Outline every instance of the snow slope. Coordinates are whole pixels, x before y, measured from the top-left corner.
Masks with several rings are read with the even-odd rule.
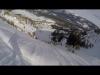
[[[80,16],[87,19],[88,20],[92,22],[99,27],[100,27],[100,10],[73,10],[69,9],[71,10],[65,9],[61,9],[59,10],[52,10],[55,12],[66,13],[64,14],[68,13],[66,14],[70,13],[74,14],[72,15]],[[77,54],[84,57],[85,56],[87,55],[95,57],[100,59],[100,53],[99,55],[100,51],[100,37],[99,39],[100,35],[98,35],[93,32],[91,32],[90,34],[89,32],[89,36],[91,33],[91,41],[94,45],[94,47],[89,49],[85,49],[81,48],[78,52],[77,50],[76,53]],[[67,48],[63,48],[61,47],[59,48],[65,49]],[[83,26],[88,27],[86,25]],[[89,37],[89,39],[90,39],[90,38]],[[95,42],[95,40],[96,40],[96,41]],[[59,47],[59,46],[58,45],[58,47]]]
[[[75,15],[78,16],[80,16],[87,19],[88,20],[92,22],[100,28],[100,10],[95,10],[97,9],[93,10],[73,10],[69,9],[71,10],[65,10],[66,14],[68,12],[70,12]],[[100,53],[99,55],[100,51],[100,37],[99,39],[100,35],[97,35],[92,33],[92,37],[91,35],[92,39],[93,44],[94,42],[94,47],[90,49],[83,49],[83,48],[79,50],[81,51],[76,52],[77,54],[84,57],[84,56],[89,55],[100,59]],[[96,40],[96,41],[93,40],[97,39]]]
[[[29,12],[25,10],[12,10],[12,13],[16,14],[20,14],[31,19],[36,21],[37,19],[37,21],[46,20],[49,22],[56,22],[43,16],[36,16],[36,15]]]
[[[36,32],[38,37],[39,37],[39,40],[33,39],[23,32],[18,31],[14,28],[12,27],[4,21],[0,19],[0,54],[1,52],[0,59],[0,65],[100,65],[100,59],[99,52],[100,54],[99,47],[99,39],[97,40],[96,45],[90,52],[90,50],[82,49],[79,51],[78,51],[74,54],[73,54],[66,50],[68,49],[67,47],[65,51],[62,47],[60,47],[54,46],[54,45],[43,42],[44,41],[48,41],[49,35],[52,30],[47,31],[48,29],[41,30]],[[28,16],[32,14],[28,13],[28,15],[27,15],[24,10],[24,15]],[[20,12],[22,13],[21,9]],[[17,12],[16,10],[17,14],[19,11]],[[97,39],[99,37],[98,35]],[[15,13],[15,10],[14,11]]]
[[[14,29],[9,27],[9,25],[5,24],[7,25],[0,25],[0,53],[3,53],[0,56],[1,60],[0,58],[0,65],[98,65],[100,64],[100,60],[96,59],[98,58],[93,58],[90,56],[88,56],[92,58],[91,61],[86,61],[89,59],[86,57],[84,57],[88,59],[85,59],[77,55],[71,53],[67,51],[65,51],[56,47],[52,45],[47,44],[39,40],[33,39],[31,38],[26,34],[22,32],[17,31]],[[4,24],[4,23],[1,19],[0,24]],[[93,60],[98,60],[96,61]],[[5,28],[6,27],[8,28]]]
[[[100,26],[100,10],[96,9],[88,10],[83,9],[85,10],[66,10],[66,12],[70,12],[78,16],[79,16],[83,17],[97,25],[99,28]]]

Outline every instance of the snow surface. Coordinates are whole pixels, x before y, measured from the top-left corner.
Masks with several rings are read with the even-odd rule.
[[[99,28],[100,26],[100,10],[98,9],[86,10],[87,9],[81,10],[83,9],[77,10],[73,10],[69,9],[71,10],[66,10],[66,12],[70,12],[76,15],[76,16],[80,16],[87,19],[88,20],[92,22],[98,26]]]
[[[37,19],[37,21],[46,20],[49,22],[56,22],[43,16],[36,16],[36,15],[29,12],[25,10],[12,10],[12,13],[16,14],[20,14],[31,19],[36,21]]]
[[[33,39],[23,32],[18,31],[12,27],[4,21],[0,19],[0,65],[100,65],[100,49],[99,51],[100,46],[98,45],[100,45],[99,40],[100,42],[99,36],[97,37],[93,37],[98,39],[97,40],[97,41],[94,48],[86,50],[87,49],[82,49],[79,51],[78,51],[74,54],[69,52],[68,49],[67,47],[66,50],[61,47],[58,46],[58,47],[51,44],[46,43],[42,41],[50,41],[49,37],[52,30],[46,31],[49,29],[37,30],[36,33],[39,38],[37,39],[39,40]],[[28,16],[33,14],[30,14],[28,13]],[[23,13],[26,15],[27,15],[25,12]],[[91,35],[94,36],[95,36],[95,34]],[[22,12],[21,9],[20,12]],[[15,9],[14,12],[16,11]]]
[[[29,36],[21,32],[16,31],[14,32],[13,32],[10,30],[6,30],[10,28],[8,25],[7,29],[3,29],[1,25],[0,27],[0,31],[3,31],[1,32],[0,33],[0,39],[1,37],[0,44],[0,54],[2,51],[2,55],[0,55],[1,59],[0,61],[0,65],[91,65],[90,62],[88,62],[82,58],[78,56],[67,51],[62,50],[56,47],[55,47],[52,45],[47,44],[41,41],[30,38]],[[98,65],[100,61],[99,60],[95,62],[99,62],[97,63]],[[94,63],[94,65],[95,65],[94,61],[92,64]],[[2,21],[1,21],[2,23],[4,22]],[[8,45],[9,43],[10,45],[10,46]],[[11,29],[13,30],[13,31],[15,30]],[[7,34],[9,35],[6,35]],[[3,35],[5,36],[2,36]]]
[[[67,12],[65,13],[70,12],[73,14],[77,16],[80,16],[87,19],[88,20],[92,22],[100,28],[100,10],[99,9],[87,10],[83,9],[85,10],[73,10],[69,9],[71,10],[64,10]],[[100,59],[100,53],[99,55],[100,51],[100,35],[97,35],[92,33],[92,37],[91,35],[92,39],[92,43],[94,43],[94,47],[90,49],[83,49],[83,47],[80,51],[76,52],[78,55],[83,56],[89,55]],[[87,25],[85,25],[83,26],[87,28]]]

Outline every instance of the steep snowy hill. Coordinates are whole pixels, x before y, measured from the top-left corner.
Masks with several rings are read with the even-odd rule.
[[[99,47],[100,43],[100,38],[99,40],[100,35],[98,35],[95,33],[91,31],[89,34],[92,38],[88,38],[96,45],[93,48],[89,49],[83,49],[81,48],[78,52],[77,50],[74,54],[68,51],[69,49],[67,46],[65,49],[65,47],[58,45],[56,46],[52,44],[47,43],[50,42],[50,35],[52,31],[54,31],[51,27],[52,24],[56,24],[56,21],[60,26],[60,20],[61,22],[67,24],[66,19],[66,18],[70,19],[70,23],[71,21],[74,26],[74,23],[76,26],[73,27],[80,27],[78,24],[78,26],[75,24],[76,22],[75,19],[67,18],[70,16],[64,17],[63,14],[64,16],[67,12],[67,16],[69,14],[73,17],[70,13],[71,12],[57,11],[56,12],[51,10],[47,11],[42,11],[41,15],[42,16],[38,15],[41,11],[42,10],[37,11],[19,10],[14,10],[10,12],[11,13],[7,15],[2,12],[1,14],[0,12],[0,17],[4,20],[0,19],[0,54],[1,52],[0,59],[0,65],[100,65],[100,57],[99,53],[100,53]],[[37,39],[35,39],[27,34],[27,32],[35,32],[35,37],[36,35]],[[98,27],[88,21],[87,25],[90,27],[90,28],[92,31],[94,26],[95,28]],[[51,17],[47,15],[44,15],[44,13],[46,14],[47,13],[55,15],[56,16]],[[20,31],[15,27],[13,27],[14,25],[20,27],[18,28],[23,29]],[[21,14],[19,20],[19,16],[18,19],[16,17],[20,15],[18,14]],[[43,22],[39,24],[37,21],[41,22],[41,21]],[[82,22],[79,20],[80,23],[85,23],[83,22]],[[36,23],[31,23],[33,21]],[[96,41],[95,43],[95,39],[97,39]],[[24,18],[21,17],[25,16],[24,17]],[[87,22],[86,19],[85,22]],[[27,22],[27,23],[25,22],[26,20]],[[59,16],[60,14],[60,18]],[[12,22],[12,26],[11,24]],[[23,27],[24,26],[26,27]]]
[[[47,44],[38,40],[32,39],[27,35],[21,32],[12,29],[8,26],[6,30],[5,26],[7,25],[3,26],[0,26],[0,53],[1,53],[0,58],[1,58],[0,61],[0,65],[91,65],[91,64],[82,58],[69,52],[67,52],[56,47],[55,47],[52,45]],[[1,21],[0,22],[4,23],[5,22]],[[100,62],[99,59],[98,61]],[[12,32],[13,31],[15,32]]]
[[[41,41],[30,38],[29,36],[21,32],[16,31],[12,33],[13,29],[11,30],[7,30],[3,28],[0,25],[0,37],[1,39],[0,44],[1,42],[0,47],[0,53],[3,53],[1,54],[0,65],[98,65],[100,62],[100,60],[99,60],[96,58],[89,56],[91,59],[92,57],[91,61],[83,60],[85,59],[78,56],[67,51],[62,50],[56,47],[55,47],[52,45],[47,44]],[[1,21],[2,23],[4,22],[2,21]],[[8,29],[10,28],[8,27],[7,27]],[[7,38],[8,40],[5,39]],[[93,61],[96,60],[98,61]]]
[[[99,22],[100,18],[100,10],[95,10],[97,9],[93,10],[66,10],[66,13],[68,11],[76,15],[81,16],[89,20],[94,23],[99,27],[100,27],[100,20]]]

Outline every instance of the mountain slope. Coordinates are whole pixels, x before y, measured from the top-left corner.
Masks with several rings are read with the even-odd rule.
[[[52,44],[48,44],[47,42],[51,41],[50,40],[49,36],[50,34],[53,30],[48,27],[48,26],[41,29],[36,29],[36,34],[38,37],[38,39],[34,39],[30,37],[28,37],[30,36],[24,33],[26,32],[22,32],[15,30],[17,29],[13,27],[5,21],[5,22],[2,20],[0,20],[0,53],[2,53],[0,57],[0,65],[100,65],[99,50],[99,40],[98,38],[97,43],[94,42],[96,46],[90,51],[90,49],[86,50],[87,49],[81,49],[80,51],[76,51],[75,54],[69,52],[68,49],[69,48],[64,48],[58,45],[59,46],[55,46]],[[25,13],[24,11],[24,15],[26,15]],[[11,20],[14,22],[16,21]],[[36,20],[33,16],[32,18],[34,18]],[[93,33],[92,36],[94,36]],[[39,16],[38,18],[40,18]],[[42,18],[41,19],[42,21]],[[98,49],[97,47],[98,46]]]
[[[0,30],[1,30],[3,35],[5,36],[3,37],[4,36],[0,35],[1,39],[1,42],[0,42],[2,45],[4,40],[5,44],[3,47],[1,45],[0,50],[1,52],[2,50],[5,51],[2,49],[6,48],[7,49],[6,50],[3,54],[4,56],[5,54],[7,58],[1,58],[1,65],[24,65],[30,65],[30,64],[33,65],[91,65],[89,61],[87,63],[87,60],[83,60],[85,59],[78,56],[67,51],[65,51],[53,46],[54,45],[50,45],[38,40],[32,39],[27,35],[21,32],[11,32],[11,30],[10,30],[3,29],[1,26]],[[99,62],[96,64],[94,62],[94,66],[95,65],[99,64],[100,61],[99,60],[95,62]],[[8,37],[8,39],[7,41],[4,37],[6,36],[7,39]],[[23,63],[22,59],[23,61],[24,59],[24,61],[25,64],[24,64]],[[9,35],[10,33],[12,35]],[[10,46],[8,44],[9,42]],[[4,53],[6,52],[7,54]],[[13,57],[11,56],[14,55]],[[9,27],[7,28],[9,29]],[[6,35],[7,33],[8,35]],[[5,47],[9,47],[7,48]],[[26,63],[27,61],[27,64],[26,64]],[[15,46],[17,47],[14,47]],[[17,57],[14,57],[15,56]],[[93,62],[93,59],[92,60]],[[18,63],[19,61],[19,64]]]

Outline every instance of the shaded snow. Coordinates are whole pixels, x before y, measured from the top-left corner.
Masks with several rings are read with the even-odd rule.
[[[99,9],[95,10],[97,9],[87,10],[83,9],[85,10],[66,10],[67,13],[67,11],[72,13],[76,15],[76,16],[80,16],[87,19],[88,20],[92,22],[98,26],[99,28],[100,26],[100,10]]]

